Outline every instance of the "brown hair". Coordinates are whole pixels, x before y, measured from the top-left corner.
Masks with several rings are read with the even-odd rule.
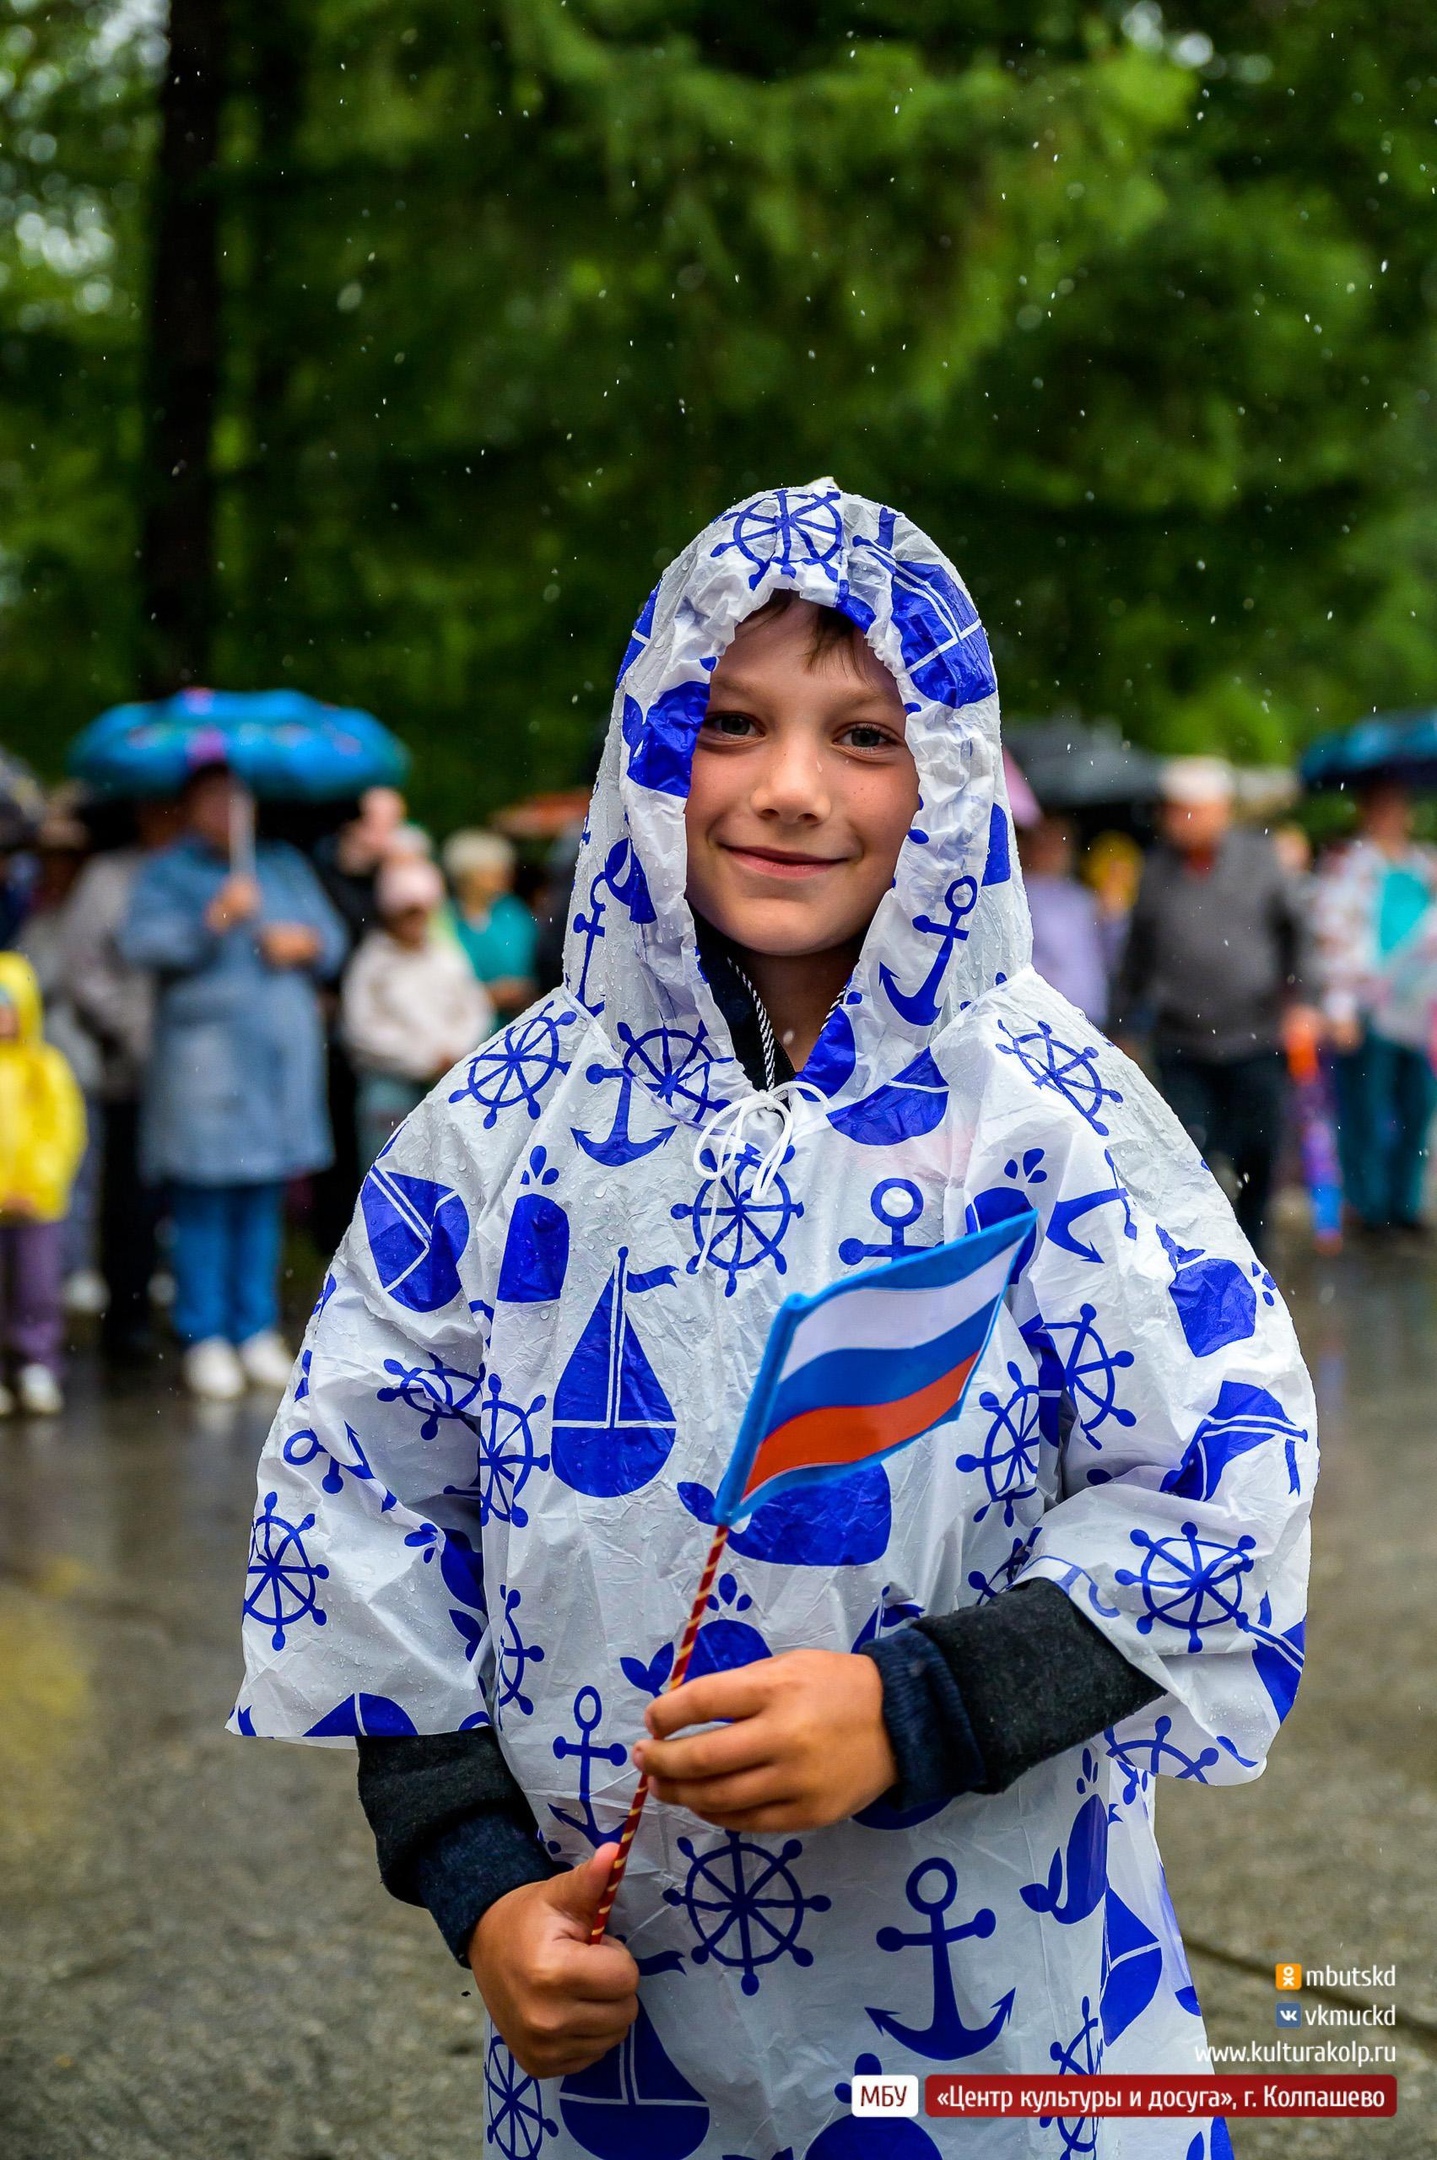
[[[815,610],[807,658],[809,666],[816,666],[831,653],[842,652],[852,659],[856,650],[864,641],[856,623],[838,609],[814,603]],[[802,597],[788,588],[774,593],[765,604],[750,615],[739,625],[740,630],[783,614]]]

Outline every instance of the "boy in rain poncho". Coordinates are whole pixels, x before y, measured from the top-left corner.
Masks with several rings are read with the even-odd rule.
[[[853,2123],[845,2106],[855,2070],[1201,2070],[1204,2031],[1152,1836],[1154,1778],[1250,1779],[1296,1689],[1315,1438],[1311,1395],[1287,1316],[1195,1152],[1139,1073],[1034,976],[1004,794],[994,674],[972,601],[933,542],[893,512],[822,482],[760,496],[718,518],[667,571],[634,628],[577,869],[565,985],[453,1071],[396,1135],[368,1179],[262,1462],[248,1577],[242,1733],[359,1741],[362,1791],[390,1888],[429,1907],[490,2008],[486,2144],[501,2155],[834,2160],[848,2154],[1085,2155],[1214,2160],[1231,2150],[1221,2122]],[[709,1534],[705,1524],[780,1300],[1032,1206],[1041,1220],[957,1422],[831,1486],[780,1496],[735,1533],[685,1688],[659,1698]],[[657,1781],[605,1942],[585,1941],[635,1776],[634,1741]]]

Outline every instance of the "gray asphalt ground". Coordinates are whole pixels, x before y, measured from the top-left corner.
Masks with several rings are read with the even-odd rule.
[[[82,1358],[63,1422],[0,1427],[0,2156],[13,2160],[468,2160],[483,2153],[479,2019],[426,1916],[395,1905],[379,1891],[348,1752],[244,1744],[221,1732],[237,1681],[236,1606],[264,1407],[201,1413],[159,1379],[109,1388]],[[1214,2042],[1273,2040],[1275,1960],[1332,1966],[1396,1963],[1401,2110],[1395,2122],[1234,2124],[1239,2160],[1430,2160],[1437,2147],[1437,1708],[1433,1679],[1437,1586],[1436,1258],[1365,1251],[1281,1268],[1318,1381],[1326,1462],[1319,1500],[1309,1677],[1266,1777],[1223,1792],[1163,1783],[1158,1826]]]

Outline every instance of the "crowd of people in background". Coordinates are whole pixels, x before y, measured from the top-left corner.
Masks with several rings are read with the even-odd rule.
[[[242,865],[234,857],[238,783],[222,765],[197,769],[176,801],[136,803],[125,844],[98,849],[75,806],[59,804],[3,878],[9,941],[0,964],[0,1415],[60,1411],[66,1314],[95,1316],[103,1352],[118,1363],[148,1361],[168,1337],[178,1343],[185,1385],[201,1399],[232,1400],[249,1388],[282,1391],[293,1357],[281,1328],[281,1272],[287,1222],[309,1218],[316,1242],[335,1243],[366,1170],[435,1080],[535,995],[538,922],[514,889],[517,852],[498,832],[452,833],[440,861],[394,789],[370,789],[354,816],[308,848],[261,837]]]
[[[213,1401],[285,1386],[292,1356],[281,1325],[281,1266],[287,1222],[306,1223],[317,1247],[338,1242],[362,1177],[434,1082],[557,979],[573,835],[560,837],[546,866],[554,900],[534,910],[514,887],[522,866],[511,841],[491,829],[452,832],[437,854],[394,788],[372,788],[349,818],[305,848],[265,837],[235,861],[237,783],[222,765],[194,771],[179,799],[136,803],[125,843],[98,848],[78,803],[57,802],[32,845],[0,874],[0,1414],[52,1415],[61,1408],[65,1314],[96,1316],[102,1350],[115,1361],[148,1360],[167,1336],[178,1343],[186,1386]],[[1150,1070],[1178,1118],[1227,1184],[1240,1222],[1259,1255],[1269,1246],[1273,1191],[1286,1160],[1310,1195],[1312,1235],[1329,1251],[1347,1234],[1420,1240],[1428,1129],[1437,1099],[1437,851],[1414,840],[1412,802],[1398,785],[1375,785],[1361,800],[1357,831],[1326,847],[1315,866],[1306,830],[1240,820],[1233,769],[1217,758],[1169,759],[1150,836],[1015,807],[1038,972]]]

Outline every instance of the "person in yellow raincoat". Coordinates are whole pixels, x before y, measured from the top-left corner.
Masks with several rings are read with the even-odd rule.
[[[60,1381],[62,1345],[62,1248],[60,1231],[86,1138],[82,1092],[63,1054],[44,1040],[42,1003],[36,976],[28,961],[16,952],[0,952],[0,1355],[14,1370],[13,1392],[0,1366],[0,1416],[11,1414],[17,1404],[30,1415],[56,1415],[63,1405]]]

